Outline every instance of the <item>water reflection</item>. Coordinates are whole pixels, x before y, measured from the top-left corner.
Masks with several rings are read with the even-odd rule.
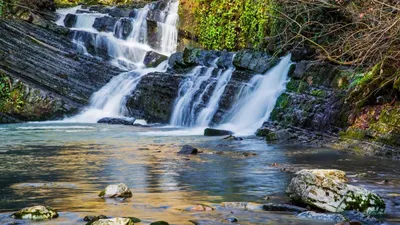
[[[143,224],[158,220],[165,220],[173,224],[191,224],[188,220],[221,221],[231,212],[219,211],[208,213],[196,213],[179,210],[201,203],[219,203],[225,201],[240,201],[265,202],[264,196],[276,196],[278,200],[284,198],[285,189],[292,174],[271,166],[274,163],[297,168],[335,168],[347,171],[350,175],[369,171],[369,177],[351,180],[356,183],[378,192],[388,199],[389,220],[398,214],[398,196],[392,194],[398,192],[400,169],[395,162],[369,158],[345,155],[339,152],[323,149],[308,149],[293,147],[271,147],[266,145],[264,141],[251,138],[240,141],[229,141],[199,136],[145,136],[138,134],[150,128],[139,128],[124,126],[63,124],[62,126],[49,124],[21,124],[15,125],[0,126],[0,207],[0,223],[7,223],[9,213],[24,207],[39,204],[51,205],[62,212],[60,219],[39,224],[85,224],[80,219],[87,214],[103,214],[113,216],[135,216],[144,220]],[[240,224],[281,224],[310,224],[310,221],[299,221],[289,214],[254,213],[237,211],[235,215],[241,218]],[[125,182],[133,191],[133,198],[121,202],[113,200],[104,200],[97,197],[98,192],[107,185],[119,182]],[[184,143],[198,146],[204,153],[197,156],[180,156],[176,154]],[[388,178],[390,183],[383,185],[376,183]],[[151,128],[155,133],[163,129]]]

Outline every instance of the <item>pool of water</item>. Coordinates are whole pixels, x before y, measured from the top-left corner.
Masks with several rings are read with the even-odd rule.
[[[258,213],[242,211],[219,210],[210,212],[191,212],[183,209],[200,204],[216,204],[235,201],[263,203],[272,201],[286,202],[285,190],[295,170],[306,168],[342,169],[350,175],[366,172],[367,177],[351,178],[350,182],[356,185],[363,186],[380,194],[387,202],[386,224],[396,224],[400,215],[400,169],[399,162],[368,157],[349,155],[338,151],[327,149],[307,148],[295,146],[268,146],[266,142],[255,137],[248,137],[241,141],[224,140],[220,137],[206,137],[199,135],[191,135],[190,131],[176,130],[169,128],[143,128],[117,125],[50,123],[28,123],[26,124],[0,125],[0,224],[15,222],[8,216],[13,212],[25,207],[39,204],[52,206],[60,212],[60,217],[54,220],[41,222],[19,221],[19,224],[85,224],[82,219],[85,215],[134,216],[142,219],[142,225],[163,219],[171,224],[193,224],[188,220],[199,220],[207,224],[224,223],[225,219],[234,213],[240,224],[330,224],[297,219],[291,213]],[[108,185],[121,182],[127,184],[133,192],[133,197],[124,201],[107,200],[97,197],[98,193]],[[199,148],[203,153],[196,156],[182,156],[176,154],[185,143]]]

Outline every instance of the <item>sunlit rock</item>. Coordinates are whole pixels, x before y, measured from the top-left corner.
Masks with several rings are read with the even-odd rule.
[[[121,184],[111,185],[107,186],[105,190],[101,191],[101,192],[99,195],[99,197],[110,198],[128,198],[132,197],[132,193],[129,189],[127,185],[123,183],[119,183]]]
[[[342,212],[346,210],[356,210],[369,215],[376,215],[383,214],[385,210],[385,203],[380,196],[365,189],[364,188],[346,184],[345,172],[338,170],[302,170],[297,172],[295,177],[292,179],[287,191],[291,199],[297,202],[319,208],[331,212]]]
[[[28,207],[21,210],[13,214],[12,213],[12,218],[16,219],[35,220],[45,220],[49,219],[56,218],[58,217],[58,213],[53,209],[51,207],[45,206],[35,206],[31,207]]]

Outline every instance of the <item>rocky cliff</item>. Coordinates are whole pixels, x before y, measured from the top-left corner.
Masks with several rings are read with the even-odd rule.
[[[0,19],[0,32],[2,36],[0,40],[0,71],[2,88],[0,97],[2,101],[0,112],[10,118],[14,118],[25,121],[30,120],[42,120],[55,119],[75,112],[88,103],[90,96],[110,80],[112,76],[119,74],[120,70],[101,60],[77,54],[71,41],[67,36],[69,30],[53,26],[45,28],[22,20]]]

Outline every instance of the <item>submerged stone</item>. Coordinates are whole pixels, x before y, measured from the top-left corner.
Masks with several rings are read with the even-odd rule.
[[[188,155],[193,154],[191,155],[196,155],[198,153],[198,149],[193,147],[189,145],[184,145],[180,151],[179,150],[178,154]]]
[[[169,223],[164,221],[156,221],[158,222],[154,222],[149,225],[169,225]]]
[[[89,216],[85,216],[83,220],[87,222],[91,222],[86,224],[89,224],[87,225],[91,224],[96,221],[102,219],[106,219],[108,218],[104,215],[95,216],[91,215],[87,215]]]
[[[121,184],[111,185],[107,186],[106,189],[101,192],[100,191],[99,197],[108,198],[128,198],[132,197],[132,193],[129,189],[127,185],[123,183],[119,183]]]
[[[339,214],[318,213],[312,211],[306,211],[308,212],[303,212],[297,215],[298,218],[315,220],[324,221],[334,222],[337,223],[345,221],[346,219],[343,215]]]
[[[59,216],[57,212],[53,209],[51,207],[45,206],[32,206],[34,207],[29,207],[22,209],[14,214],[13,213],[11,217],[15,219],[35,220],[45,220],[49,219],[56,218]]]
[[[378,195],[361,187],[346,184],[345,172],[338,170],[300,170],[291,181],[287,190],[287,192],[293,201],[319,208],[331,212],[342,212],[346,210],[356,210],[364,213],[368,215],[376,215],[383,214],[385,210],[385,203],[382,198]]]
[[[269,204],[264,204],[262,208],[263,208],[264,211],[283,211],[298,212],[302,212],[306,211],[306,209],[301,207],[291,205],[287,204],[281,204],[267,203]]]
[[[206,128],[204,131],[204,136],[220,136],[233,135],[233,132],[226,130],[222,130],[210,128]]]
[[[134,225],[134,222],[129,218],[114,218],[112,219],[101,219],[96,221],[90,224],[93,225]]]

